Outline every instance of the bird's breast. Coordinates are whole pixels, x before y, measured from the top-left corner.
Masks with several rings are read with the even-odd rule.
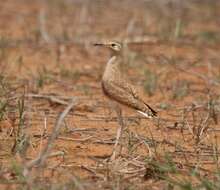
[[[119,80],[119,79],[121,76],[122,75],[120,69],[121,71],[120,64],[116,62],[117,63],[107,63],[105,70],[103,74],[102,80],[107,81],[114,81]]]

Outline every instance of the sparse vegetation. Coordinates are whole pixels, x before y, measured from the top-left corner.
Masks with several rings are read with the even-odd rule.
[[[203,31],[199,33],[198,36],[198,40],[204,41],[210,44],[215,44],[215,43],[220,41],[220,36],[219,32],[211,31]]]
[[[157,86],[158,76],[153,72],[149,70],[145,70],[144,75],[145,73],[144,86],[145,91],[149,96],[153,96],[157,88]]]
[[[181,80],[183,81],[175,81],[174,85],[173,83],[173,87],[172,94],[173,92],[172,98],[175,99],[182,99],[186,96],[188,95],[189,90],[189,86],[188,81],[187,81]]]
[[[220,60],[219,47],[220,35],[219,16],[220,4],[218,0],[208,1],[204,0],[198,1],[159,1],[132,0],[118,1],[80,1],[58,0],[32,1],[25,0],[21,1],[6,1],[0,4],[0,156],[0,189],[57,189],[101,190],[105,189],[130,190],[136,189],[193,190],[220,190],[219,145],[220,134],[219,124],[220,102]],[[146,120],[127,108],[123,108],[124,131],[121,141],[121,155],[114,161],[109,160],[113,148],[118,121],[113,111],[111,115],[108,110],[113,110],[112,105],[102,94],[100,80],[105,62],[108,58],[108,53],[90,45],[103,39],[115,39],[124,43],[126,67],[124,71],[133,82],[144,90],[143,98],[159,113],[155,120]],[[78,103],[69,101],[76,99]]]
[[[43,66],[43,67],[39,69],[35,80],[36,81],[36,85],[37,89],[39,88],[43,88],[44,86],[45,85],[51,82],[52,77],[47,69]]]
[[[29,137],[26,132],[25,121],[25,103],[24,96],[22,96],[22,98],[18,100],[17,104],[18,116],[18,125],[16,129],[15,134],[14,144],[11,151],[14,154],[19,153],[22,157],[25,156],[26,156],[26,152],[30,144],[29,139]]]

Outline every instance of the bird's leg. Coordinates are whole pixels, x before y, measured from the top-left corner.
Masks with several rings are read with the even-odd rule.
[[[114,115],[111,114],[115,111],[116,107],[113,105],[112,107],[112,103],[108,102],[108,113],[110,122],[112,120],[114,120]]]
[[[118,127],[116,135],[116,139],[113,150],[112,154],[110,159],[113,160],[115,160],[116,156],[120,155],[121,151],[121,147],[120,145],[119,151],[116,149],[118,149],[118,145],[120,141],[123,131],[124,127],[124,123],[122,115],[122,111],[120,107],[119,106],[115,107],[115,109],[117,114],[119,126]],[[118,155],[115,154],[117,154],[117,150],[118,151]]]

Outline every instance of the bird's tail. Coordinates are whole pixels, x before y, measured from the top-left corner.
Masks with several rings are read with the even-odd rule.
[[[145,102],[144,104],[146,105],[147,109],[144,111],[136,110],[143,115],[148,118],[157,117],[157,112],[147,104]]]

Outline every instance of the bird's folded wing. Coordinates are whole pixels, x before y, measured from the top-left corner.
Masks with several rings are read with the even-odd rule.
[[[141,111],[145,111],[147,107],[149,111],[150,111],[152,116],[156,116],[157,114],[157,112],[146,103],[143,101],[134,87],[128,83],[117,82],[117,83],[112,81],[108,84],[111,92],[108,93],[112,98],[117,100],[122,103],[132,107],[136,109]]]
[[[110,81],[112,82],[105,82],[102,84],[104,92],[111,98],[126,105],[134,108],[135,109],[140,109],[142,110],[145,106],[143,101],[139,98],[138,94],[130,84],[125,85],[121,83]]]
[[[135,98],[137,99],[141,99],[138,93],[138,92],[134,87],[134,86],[128,83],[123,80],[119,81],[118,80],[116,84],[116,82],[112,82],[113,85],[118,87],[119,88],[123,89],[125,91],[131,95]]]

